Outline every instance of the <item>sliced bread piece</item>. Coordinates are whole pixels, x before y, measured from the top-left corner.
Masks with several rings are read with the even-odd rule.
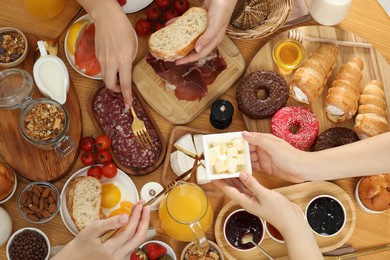
[[[192,7],[175,21],[171,24],[157,31],[150,36],[149,41],[149,50],[152,56],[153,56],[157,59],[161,59],[167,61],[173,61],[187,55],[194,47],[197,40],[203,33],[206,29],[208,23],[207,12],[204,8],[198,7]]]
[[[67,207],[71,217],[79,231],[80,231],[84,228],[89,224],[101,218],[101,199],[102,187],[100,181],[93,177],[87,176],[82,176],[74,179],[69,185],[67,191]]]

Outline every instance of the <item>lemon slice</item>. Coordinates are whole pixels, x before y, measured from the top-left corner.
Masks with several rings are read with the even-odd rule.
[[[89,22],[88,20],[80,20],[72,25],[69,30],[67,41],[66,45],[68,50],[71,55],[74,55],[76,48],[78,36],[82,34],[85,30],[86,29]]]

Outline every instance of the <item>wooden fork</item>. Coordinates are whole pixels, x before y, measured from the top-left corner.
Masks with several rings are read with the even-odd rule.
[[[137,117],[133,107],[131,107],[131,111],[133,116],[132,130],[135,136],[138,143],[144,147],[142,148],[150,148],[153,146],[153,142],[145,126],[145,123]]]

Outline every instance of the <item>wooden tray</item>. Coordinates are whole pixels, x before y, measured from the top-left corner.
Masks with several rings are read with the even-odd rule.
[[[169,121],[175,124],[185,124],[191,121],[195,118],[209,105],[233,85],[236,80],[241,76],[245,68],[245,63],[238,49],[232,41],[226,36],[218,47],[227,64],[227,68],[218,76],[214,83],[208,86],[208,94],[199,101],[185,101],[177,99],[173,91],[166,91],[164,82],[154,71],[150,65],[146,62],[146,58],[142,59],[135,67],[133,71],[133,80],[138,89],[149,105],[161,115]]]
[[[114,161],[119,168],[125,172],[130,175],[144,175],[150,173],[156,169],[162,162],[164,158],[166,150],[166,144],[163,136],[154,119],[150,113],[144,100],[136,88],[133,85],[133,94],[139,102],[140,106],[142,107],[150,121],[161,143],[162,147],[160,155],[155,164],[149,167],[144,169],[140,169],[127,167],[120,163],[116,157],[115,154],[111,148],[110,149]],[[93,110],[93,105],[96,95],[101,91],[105,91],[105,86],[100,87],[95,89],[93,93],[89,96],[88,101],[87,109],[91,119],[100,134],[103,134],[104,132],[101,127]],[[128,126],[131,127],[131,125]]]
[[[0,153],[6,162],[13,167],[19,175],[29,180],[57,181],[69,173],[76,161],[79,153],[79,144],[82,134],[82,123],[80,105],[78,97],[74,85],[70,79],[70,88],[67,96],[67,100],[64,106],[68,113],[70,122],[67,135],[71,137],[76,148],[66,157],[62,158],[53,150],[42,150],[31,144],[25,140],[19,131],[19,118],[21,111],[20,109],[10,110],[4,110],[0,109]],[[33,64],[33,53],[37,46],[37,38],[32,35],[27,35],[29,52],[24,62],[17,67],[27,70],[32,76]],[[44,97],[34,83],[34,90],[33,99]],[[0,71],[6,69],[0,67]]]
[[[334,236],[328,237],[322,237],[313,232],[316,240],[322,252],[333,250],[344,244],[352,235],[356,225],[356,214],[354,204],[352,200],[344,190],[335,184],[328,182],[321,181],[319,182],[308,182],[280,188],[276,189],[275,190],[286,196],[291,201],[297,204],[304,212],[307,204],[313,198],[318,195],[325,194],[331,195],[339,199],[346,209],[346,225],[340,233]],[[224,221],[233,210],[243,208],[232,200],[223,207],[219,213],[215,223],[215,236],[217,242],[227,259],[267,259],[260,251],[255,249],[247,252],[243,252],[233,249],[226,241],[223,234],[223,229]],[[287,257],[287,248],[285,243],[279,243],[273,240],[266,233],[263,241],[261,245],[269,254],[275,258],[282,257]]]
[[[386,92],[388,111],[390,111],[390,66],[380,53],[373,48],[370,49],[345,46],[340,46],[337,64],[332,73],[327,83],[321,96],[309,105],[305,105],[290,98],[285,106],[295,105],[308,107],[315,113],[318,118],[320,125],[319,133],[331,127],[338,126],[343,126],[354,130],[354,118],[338,124],[333,123],[326,117],[325,110],[325,100],[328,88],[338,72],[342,64],[347,62],[350,57],[356,56],[362,59],[364,63],[363,76],[362,84],[374,79],[381,81],[383,84]],[[272,54],[272,49],[276,42],[287,37],[287,31],[274,37],[266,45],[265,44],[253,58],[246,71],[246,75],[255,71],[264,69],[278,71],[277,66],[273,63]],[[358,42],[364,42],[361,38],[352,33],[331,27],[317,26],[306,26],[293,29],[304,32],[308,36],[325,38]],[[243,114],[243,117],[246,128],[251,131],[262,132],[270,132],[270,119],[258,120],[251,119]],[[303,42],[307,56],[319,46],[319,43]],[[284,76],[289,83],[291,79],[291,75]]]

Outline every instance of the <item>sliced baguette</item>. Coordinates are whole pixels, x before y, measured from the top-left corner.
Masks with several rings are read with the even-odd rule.
[[[101,199],[102,187],[100,181],[93,177],[87,176],[82,176],[74,179],[69,185],[67,191],[67,207],[71,217],[79,231],[80,231],[84,228],[89,224],[101,218]]]
[[[150,36],[149,41],[149,50],[152,56],[153,56],[157,59],[161,59],[167,61],[173,61],[187,55],[194,47],[197,40],[203,33],[206,29],[208,24],[207,11],[200,7],[192,7],[175,21],[171,24],[157,31]]]

